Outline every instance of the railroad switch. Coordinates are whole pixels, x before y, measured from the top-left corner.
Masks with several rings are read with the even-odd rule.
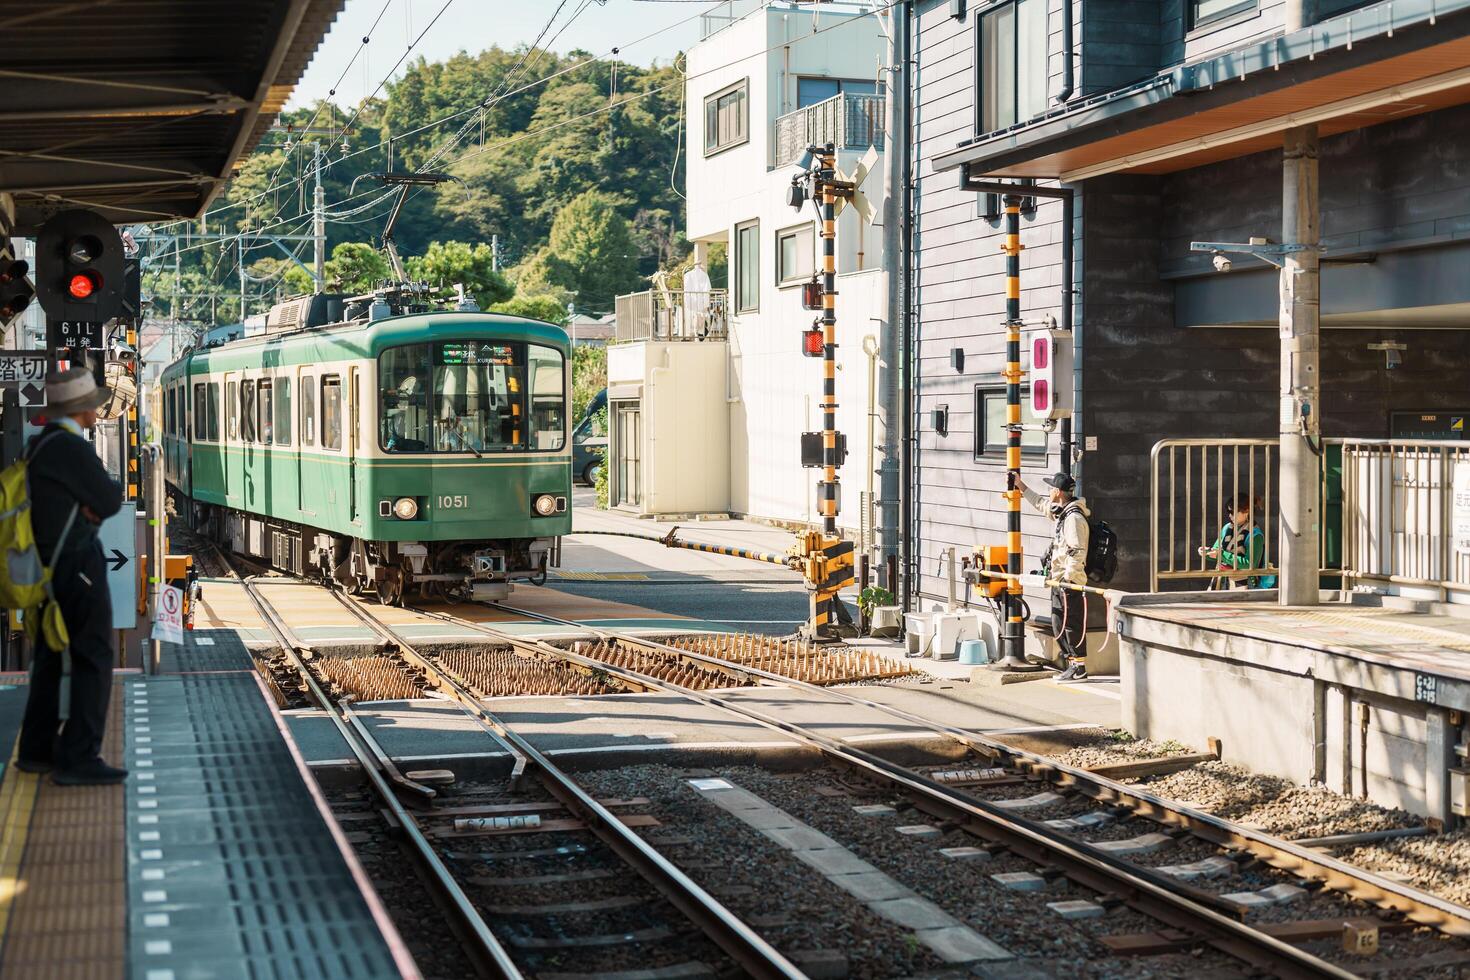
[[[799,632],[807,639],[818,642],[838,640],[838,626],[851,625],[850,615],[837,596],[840,590],[854,584],[854,544],[839,537],[830,537],[819,531],[807,531],[797,534],[797,541],[787,553],[795,565],[803,574],[809,594],[810,616]]]

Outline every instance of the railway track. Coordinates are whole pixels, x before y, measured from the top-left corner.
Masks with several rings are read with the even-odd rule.
[[[1352,919],[1354,931],[1405,943],[1422,934],[1438,946],[1420,958],[1398,956],[1405,974],[1470,964],[1470,909],[1339,861],[1322,851],[1283,840],[1092,772],[1065,765],[979,734],[945,726],[843,690],[798,681],[745,664],[613,630],[598,628],[494,602],[501,611],[592,635],[569,649],[437,612],[421,610],[520,650],[560,657],[582,669],[607,671],[615,680],[692,699],[794,737],[888,793],[905,798],[922,811],[963,828],[1001,850],[1030,858],[1036,864],[1167,925],[1164,931],[1120,938],[1117,951],[1141,954],[1203,942],[1272,975],[1345,977],[1380,972],[1373,966],[1356,972],[1296,945],[1341,936],[1345,919]],[[621,666],[620,646],[682,660],[699,668],[748,677],[749,682],[787,685],[836,702],[882,712],[896,720],[956,740],[972,752],[978,764],[962,779],[933,777],[899,766],[718,693],[688,688]],[[1355,908],[1345,916],[1337,907],[1329,917],[1250,925],[1241,920],[1253,905],[1335,892]],[[1281,889],[1219,894],[1206,887],[1213,878],[1251,867],[1271,868]],[[1214,857],[1168,865],[1150,857],[1169,841],[1186,838],[1209,847]],[[1162,828],[1164,841],[1121,838],[1099,831],[1136,819]],[[987,799],[987,789],[1019,780],[1048,787],[1019,807],[1013,790],[1000,802]],[[1069,796],[1084,801],[1083,811],[1046,820],[1021,815],[1028,810],[1044,813]]]
[[[1339,861],[1319,850],[1281,840],[1190,807],[972,732],[953,729],[829,685],[805,683],[746,662],[709,655],[706,645],[679,640],[676,645],[493,603],[504,612],[577,631],[586,638],[568,648],[436,611],[417,610],[495,641],[517,660],[558,661],[584,676],[603,678],[615,690],[662,691],[694,700],[786,734],[818,750],[830,764],[856,774],[863,793],[907,804],[984,842],[987,853],[1028,861],[1048,883],[1059,877],[1096,894],[1107,907],[1127,906],[1158,925],[1156,929],[1101,938],[1119,956],[1146,955],[1209,946],[1260,973],[1287,977],[1384,975],[1385,962],[1393,975],[1456,974],[1460,964],[1470,964],[1470,910]],[[358,602],[337,598],[382,641],[381,655],[461,705],[516,761],[516,776],[537,775],[553,805],[569,812],[623,860],[656,860],[638,874],[687,913],[669,892],[671,864],[484,707],[484,676],[473,671],[474,656],[452,660],[454,667],[422,654]],[[696,688],[637,670],[655,660],[730,679],[733,684],[775,684],[796,687],[835,702],[883,712],[897,721],[954,739],[974,755],[935,773],[908,769],[767,714],[703,683]],[[397,771],[345,706],[338,729],[361,733],[353,749],[366,771],[376,768],[375,790],[431,798]],[[1347,923],[1355,937],[1383,935],[1385,954],[1375,962],[1335,957],[1323,941],[1336,943]],[[1242,922],[1252,903],[1274,893],[1284,903],[1273,921]],[[1210,887],[1215,878],[1253,881],[1252,893],[1219,893]],[[711,939],[740,920],[722,908],[718,926],[700,925]],[[768,973],[745,968],[752,975],[801,975],[787,960]],[[309,675],[299,644],[285,631],[298,670]],[[498,875],[499,891],[534,878]],[[1126,828],[1145,823],[1158,833],[1130,836]],[[1189,861],[1171,861],[1169,852],[1177,847],[1192,855]],[[728,934],[718,945],[734,958]],[[1300,896],[1306,912],[1288,911]]]
[[[518,823],[548,810],[570,813],[574,831],[590,832],[621,867],[614,873],[605,855],[590,855],[586,863],[599,865],[556,874],[467,876],[471,890],[491,890],[503,900],[494,908],[498,922],[535,915],[538,908],[547,916],[605,911],[629,905],[647,905],[661,898],[701,933],[711,959],[727,957],[744,976],[791,979],[804,976],[799,969],[641,837],[605,802],[592,797],[548,758],[484,707],[477,695],[451,669],[418,653],[400,634],[351,599],[334,592],[341,603],[384,641],[387,656],[399,659],[429,687],[453,700],[514,760],[508,785],[522,789],[530,779],[540,784],[544,801],[527,803],[524,791],[515,794],[516,803],[454,798],[450,807],[436,807],[440,793],[422,775],[402,773],[348,703],[327,693],[308,663],[314,652],[296,636],[256,582],[240,576],[229,566],[274,636],[281,651],[313,699],[326,711],[358,762],[396,829],[400,829],[441,903],[455,917],[455,930],[481,975],[519,978],[541,953],[570,946],[596,949],[610,944],[652,947],[675,939],[680,950],[691,948],[683,927],[657,924],[628,933],[543,939],[513,929],[503,939],[485,920],[481,902],[474,901],[443,855],[447,843],[474,836],[476,830],[516,829]],[[647,894],[622,895],[591,902],[505,906],[503,897],[518,889],[579,879],[626,878],[630,868],[645,885]],[[551,853],[513,852],[503,856],[526,861],[550,855],[561,868],[577,848],[550,848]],[[671,964],[671,976],[710,973],[702,960]],[[649,948],[632,955],[632,964],[651,962],[663,954]],[[480,863],[492,858],[479,852]]]

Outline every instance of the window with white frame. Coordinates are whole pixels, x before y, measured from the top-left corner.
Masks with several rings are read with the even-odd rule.
[[[704,153],[710,155],[747,142],[749,135],[748,116],[749,112],[748,79],[744,79],[705,98]]]
[[[814,253],[815,233],[813,224],[807,224],[778,231],[776,237],[777,283],[783,285],[809,279],[814,271]]]
[[[1044,111],[1047,103],[1048,27],[1046,0],[1014,0],[991,9],[981,17],[979,36],[979,132],[992,132],[1035,117]]]
[[[753,312],[759,308],[759,286],[760,268],[759,245],[759,221],[751,221],[735,227],[735,312],[740,313]]]

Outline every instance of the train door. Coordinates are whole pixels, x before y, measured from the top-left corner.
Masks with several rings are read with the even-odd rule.
[[[356,367],[349,368],[347,423],[348,432],[347,439],[349,479],[349,520],[357,524],[361,519],[359,507],[358,464],[357,457],[361,448],[360,431],[360,369]]]
[[[240,504],[239,496],[243,486],[243,470],[244,464],[239,425],[239,372],[229,372],[225,374],[224,397],[224,409],[225,423],[222,442],[222,481],[227,505],[237,508]]]
[[[303,510],[304,497],[302,488],[303,472],[306,461],[302,450],[306,443],[307,431],[299,423],[296,427],[296,434],[294,450],[294,505],[299,515]],[[302,368],[297,367],[295,381],[296,397],[299,405],[308,397],[308,390],[311,384],[311,379],[303,374]]]

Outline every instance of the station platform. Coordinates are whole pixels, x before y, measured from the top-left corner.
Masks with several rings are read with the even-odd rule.
[[[325,805],[250,668],[218,671],[210,644],[199,649],[203,671],[154,675],[118,672],[103,755],[132,771],[126,784],[107,787],[62,787],[13,767],[13,746],[27,691],[25,675],[0,675],[0,723],[7,762],[0,780],[0,976],[158,980],[287,976],[396,977],[413,974],[413,965],[345,841],[325,815]]]
[[[1203,745],[1208,737],[1220,737],[1226,760],[1303,784],[1314,782],[1388,806],[1396,806],[1449,825],[1467,815],[1466,720],[1470,715],[1470,608],[1368,594],[1323,592],[1323,604],[1311,608],[1278,606],[1274,590],[1131,596],[1118,607],[1124,727],[1138,736]]]

